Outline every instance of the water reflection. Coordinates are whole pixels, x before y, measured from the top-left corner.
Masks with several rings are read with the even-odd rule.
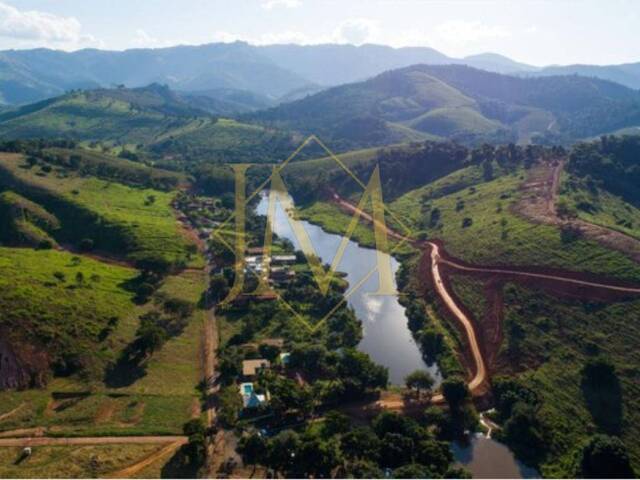
[[[404,309],[395,296],[380,296],[370,295],[378,289],[378,276],[375,272],[366,280],[367,275],[376,267],[377,250],[360,247],[357,243],[349,241],[342,259],[337,269],[345,273],[351,289],[347,293],[349,304],[363,324],[363,338],[358,348],[371,356],[375,362],[388,367],[390,383],[397,385],[403,384],[405,375],[417,369],[427,369],[434,377],[439,385],[441,378],[437,365],[427,366],[408,328]],[[318,226],[302,221],[313,246],[323,263],[331,263],[343,237],[339,235],[328,233]],[[289,239],[298,250],[299,244],[290,227],[286,211],[290,205],[282,206],[278,201],[273,229],[278,236]],[[264,193],[256,209],[259,214],[266,215],[268,206],[268,196]],[[393,274],[398,270],[399,264],[394,258],[386,255],[385,262],[390,260]],[[293,201],[288,196],[286,203]],[[354,289],[357,284],[360,288]]]
[[[534,469],[526,466],[517,461],[512,453],[507,446],[492,439],[488,438],[481,434],[476,434],[471,439],[468,445],[461,445],[457,443],[452,443],[452,448],[456,461],[461,465],[467,468],[472,474],[474,478],[540,478],[539,473]]]

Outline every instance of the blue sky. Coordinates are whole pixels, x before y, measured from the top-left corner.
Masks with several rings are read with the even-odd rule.
[[[245,40],[257,44],[280,43],[377,43],[395,46],[430,46],[452,56],[461,56],[489,51],[503,54],[520,61],[538,65],[579,63],[608,64],[640,61],[640,0],[557,0],[477,1],[383,0],[234,0],[0,0],[0,49],[46,47],[68,50],[90,47],[118,50],[135,47],[161,47],[179,44],[198,44],[221,41]]]

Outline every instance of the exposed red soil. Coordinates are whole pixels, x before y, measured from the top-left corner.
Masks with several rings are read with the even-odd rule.
[[[640,263],[640,241],[619,231],[593,224],[580,219],[560,217],[557,212],[556,205],[560,183],[560,177],[565,162],[562,158],[551,161],[537,163],[529,172],[527,178],[521,186],[521,199],[513,208],[514,212],[535,223],[576,228],[585,238],[593,240],[608,248],[614,249],[626,254],[636,261]]]
[[[509,266],[473,265],[453,257],[446,252],[441,241],[410,241],[413,245],[423,251],[418,268],[418,276],[423,282],[423,294],[428,297],[430,292],[435,291],[444,307],[447,316],[461,333],[463,347],[460,358],[468,372],[470,392],[481,402],[490,396],[490,376],[503,364],[499,356],[503,335],[503,308],[502,287],[507,281],[537,289],[562,298],[593,300],[604,302],[616,302],[640,295],[640,285],[617,279],[609,279],[586,272],[579,272],[535,266]],[[456,295],[451,287],[450,276],[462,274],[483,280],[485,285],[485,296],[489,306],[482,319],[477,319]],[[553,208],[562,164],[558,162],[548,180],[530,182],[536,186],[549,184],[547,197],[542,208]],[[363,219],[373,224],[373,218],[334,193],[333,200],[341,208],[351,213],[359,213]],[[406,402],[400,398],[388,398],[377,401],[376,406],[397,410],[406,407]],[[402,235],[385,226],[388,235],[400,239],[406,239]],[[432,399],[433,403],[441,403],[443,399],[439,394]]]

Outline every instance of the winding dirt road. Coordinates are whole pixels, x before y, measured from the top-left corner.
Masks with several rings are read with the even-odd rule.
[[[445,259],[441,253],[441,248],[437,243],[429,241],[417,241],[409,239],[385,225],[376,223],[370,215],[334,193],[333,198],[336,203],[344,209],[357,214],[369,222],[384,229],[389,236],[401,240],[408,240],[416,247],[424,251],[429,251],[430,269],[435,289],[440,299],[453,316],[457,319],[464,329],[474,362],[473,375],[468,384],[469,389],[472,394],[483,393],[482,387],[488,379],[488,373],[473,323],[465,312],[463,307],[457,304],[452,294],[448,290],[440,267],[443,265],[461,271],[509,275],[518,277],[557,281],[575,285],[617,292],[627,294],[640,294],[640,287],[627,286],[611,283],[590,281],[556,274],[537,273],[514,267],[497,268],[493,267],[471,266],[449,259]],[[388,409],[402,409],[405,405],[404,400],[395,396],[377,401],[378,406]],[[558,187],[560,166],[554,173],[554,190]],[[432,403],[442,403],[445,399],[439,394],[432,397]]]

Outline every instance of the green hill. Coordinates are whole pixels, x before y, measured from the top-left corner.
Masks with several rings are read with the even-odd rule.
[[[186,247],[188,243],[178,228],[171,205],[174,193],[147,188],[133,187],[107,179],[100,179],[93,176],[86,176],[80,172],[59,164],[48,162],[45,156],[32,165],[26,162],[26,157],[21,154],[0,154],[0,189],[12,190],[29,199],[31,208],[38,210],[45,209],[59,220],[61,227],[50,234],[58,242],[78,247],[90,240],[93,248],[135,261],[153,258],[164,259],[169,265],[178,266],[187,262]]]
[[[0,243],[35,246],[51,246],[55,244],[49,234],[60,228],[59,220],[39,205],[11,191],[0,192]]]
[[[153,84],[147,87],[131,89],[124,88],[78,91],[37,103],[4,111],[0,116],[0,139],[6,140],[47,138],[80,141],[90,148],[118,153],[125,152],[146,159],[174,167],[182,162],[219,161],[229,162],[240,161],[278,161],[287,156],[294,148],[290,134],[272,129],[217,118],[206,111],[209,102],[202,102],[198,96],[180,95],[163,86]]]
[[[343,150],[415,140],[420,134],[454,139],[468,143],[499,141],[527,142],[533,138],[540,142],[568,143],[577,139],[637,124],[640,119],[640,93],[609,81],[577,76],[526,78],[497,74],[459,65],[415,65],[407,68],[386,72],[363,82],[334,87],[306,98],[244,117],[281,127],[317,134]],[[394,125],[402,125],[407,128],[401,132]]]

